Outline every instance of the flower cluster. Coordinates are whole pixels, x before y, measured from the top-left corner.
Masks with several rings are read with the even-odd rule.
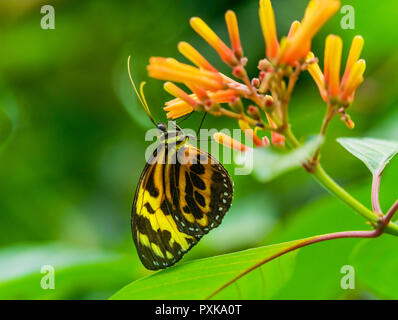
[[[363,76],[366,66],[365,60],[359,59],[362,49],[364,41],[361,36],[355,36],[352,42],[344,73],[340,82],[340,71],[342,47],[343,46],[341,38],[335,35],[330,35],[326,38],[324,60],[324,70],[323,74],[317,62],[308,66],[308,70],[317,85],[323,100],[328,103],[331,113],[340,112],[342,115],[342,119],[346,121],[348,127],[352,128],[354,124],[347,114],[345,114],[345,110],[353,101],[355,92],[358,87],[363,81]],[[310,52],[306,59],[314,59],[314,54]]]
[[[323,74],[318,64],[318,59],[311,50],[311,42],[317,32],[338,9],[340,5],[340,0],[310,0],[302,20],[293,22],[287,35],[279,40],[277,36],[274,13],[270,0],[259,0],[259,17],[265,42],[265,57],[258,62],[258,75],[253,78],[248,77],[245,67],[248,61],[244,54],[241,42],[236,14],[230,10],[225,13],[225,20],[230,40],[230,45],[226,44],[203,20],[197,17],[191,18],[190,25],[218,54],[222,61],[231,67],[234,79],[221,73],[197,50],[187,42],[179,42],[178,51],[194,65],[188,65],[172,58],[152,57],[148,66],[149,76],[166,81],[164,85],[165,90],[176,98],[167,102],[164,108],[168,118],[175,119],[194,111],[207,112],[215,116],[226,116],[237,120],[241,129],[253,140],[255,146],[262,147],[270,146],[270,142],[266,136],[259,137],[259,131],[271,131],[271,144],[276,145],[284,145],[286,132],[289,128],[288,107],[291,95],[299,75],[304,70],[308,70],[319,89],[322,98],[327,104],[328,111],[321,133],[325,131],[327,124],[335,114],[339,114],[349,127],[353,127],[353,123],[344,110],[353,102],[355,90],[363,80],[365,61],[359,58],[363,43],[362,37],[356,36],[353,41],[343,76],[340,81],[340,72],[342,41],[338,36],[329,35],[326,40]],[[222,141],[232,144],[226,137],[217,136],[217,140]],[[174,83],[184,84],[185,89]],[[239,144],[238,149],[245,150]]]

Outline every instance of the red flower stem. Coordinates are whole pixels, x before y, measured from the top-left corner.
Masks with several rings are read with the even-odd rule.
[[[398,209],[398,199],[389,210],[384,218],[384,225],[388,225],[388,224],[391,220],[393,216],[396,212]]]
[[[376,213],[382,214],[382,212],[379,200],[379,195],[380,183],[382,175],[382,171],[380,174],[377,174],[373,175],[372,186],[372,190],[371,194],[372,204],[373,211]]]

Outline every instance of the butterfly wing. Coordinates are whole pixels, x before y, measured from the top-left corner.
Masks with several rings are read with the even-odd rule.
[[[208,153],[188,144],[186,144],[178,150],[179,160],[176,164],[170,167],[171,172],[168,176],[170,177],[170,183],[166,184],[167,188],[171,189],[165,194],[170,195],[169,201],[173,203],[174,213],[174,218],[180,230],[188,234],[200,237],[219,225],[231,205],[233,193],[233,183],[227,170],[213,157]]]
[[[145,267],[152,270],[165,268],[175,263],[210,230],[218,226],[231,204],[233,192],[233,183],[226,169],[214,158],[208,153],[200,150],[188,144],[183,145],[177,149],[163,144],[157,150],[145,167],[138,184],[132,210],[132,228],[133,238],[140,258]]]
[[[167,148],[162,144],[155,152],[151,159],[147,163],[140,178],[137,188],[133,204],[131,221],[133,238],[140,258],[144,266],[148,269],[155,270],[168,267],[178,261],[183,255],[187,251],[199,240],[196,237],[180,231],[173,218],[173,208],[166,198],[165,191],[164,178],[167,155]]]

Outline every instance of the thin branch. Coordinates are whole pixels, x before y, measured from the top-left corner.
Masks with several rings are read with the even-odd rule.
[[[299,75],[301,71],[301,67],[302,66],[298,65],[290,76],[289,79],[287,88],[282,98],[282,112],[283,124],[287,124],[289,120],[288,119],[288,107],[291,97],[294,88],[298,79]]]
[[[396,212],[398,209],[398,199],[389,210],[384,218],[384,224],[387,225],[388,225],[388,224],[391,220],[393,216]]]
[[[323,136],[325,136],[327,128],[331,120],[334,116],[335,115],[335,111],[333,107],[329,104],[328,103],[326,113],[324,117],[320,131],[320,135]],[[321,149],[321,146],[319,146],[314,153],[314,155],[311,160],[312,163],[316,163],[317,159],[318,160]]]
[[[271,131],[272,129],[269,125],[265,124],[262,120],[256,120],[247,116],[243,113],[238,113],[228,110],[224,108],[220,108],[219,110],[219,114],[222,115],[239,120],[243,120],[248,123],[254,126],[261,124],[262,128],[266,130]]]
[[[335,110],[334,110],[333,106],[332,106],[328,104],[327,109],[325,116],[323,120],[322,126],[320,132],[321,135],[325,135],[327,127],[331,120],[335,114]]]
[[[379,174],[373,175],[372,184],[371,198],[372,202],[372,207],[374,212],[379,214],[382,215],[382,212],[379,200],[379,195],[380,183],[383,171]]]

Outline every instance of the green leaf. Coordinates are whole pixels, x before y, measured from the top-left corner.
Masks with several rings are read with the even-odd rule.
[[[131,283],[112,296],[111,299],[204,299],[208,297],[223,285],[230,281],[246,270],[264,259],[273,257],[277,254],[308,239],[302,239],[294,241],[246,250],[238,252],[192,261],[154,273]],[[268,299],[279,290],[289,278],[294,266],[294,260],[297,249],[263,265],[259,270],[255,270],[244,276],[213,297],[217,299]]]
[[[60,243],[51,243],[39,245],[16,245],[3,248],[0,251],[0,299],[36,299],[40,298],[51,299],[68,298],[70,293],[74,291],[86,292],[90,288],[106,290],[113,290],[130,279],[133,273],[131,266],[131,260],[119,254],[92,249],[78,247]],[[55,281],[55,290],[42,290],[41,285],[41,280],[46,273],[41,273],[42,267],[48,265],[54,267]]]
[[[254,149],[252,153],[247,152],[242,154],[238,154],[235,158],[235,162],[239,165],[244,165],[250,170],[250,164],[253,163],[252,172],[255,177],[261,182],[267,182],[284,173],[293,169],[301,166],[304,161],[308,159],[323,142],[323,137],[318,135],[308,141],[301,147],[288,153],[280,153],[268,148],[264,148]]]
[[[398,151],[398,141],[393,141],[383,140],[371,138],[340,138],[336,140],[347,150],[355,156],[364,162],[373,175],[379,175],[384,169],[391,159],[395,156]]]
[[[388,235],[382,235],[384,236],[376,239],[363,240],[361,243],[359,243],[352,255],[352,264],[354,268],[357,280],[359,280],[359,284],[366,287],[382,298],[398,299],[398,277],[396,277],[396,272],[398,269],[398,257],[397,252],[398,238]]]

